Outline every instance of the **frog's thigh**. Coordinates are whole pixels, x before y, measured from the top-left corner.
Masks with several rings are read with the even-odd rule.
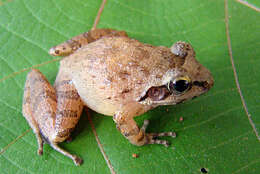
[[[38,143],[38,153],[42,155],[42,149],[43,143],[42,138],[42,134],[47,137],[53,132],[54,128],[53,126],[56,107],[56,99],[55,92],[54,88],[50,85],[46,79],[39,70],[34,69],[28,73],[27,78],[25,85],[23,103],[23,114],[30,126],[33,130],[36,136]]]
[[[81,164],[82,160],[76,156],[58,147],[57,143],[62,141],[68,137],[71,131],[75,126],[80,116],[82,109],[82,104],[80,100],[76,94],[73,85],[64,85],[65,81],[57,81],[62,83],[60,84],[56,84],[57,88],[55,93],[55,90],[40,71],[33,69],[27,76],[24,94],[23,110],[23,114],[34,131],[38,140],[39,147],[38,152],[42,154],[42,137],[56,150],[72,159],[76,165]],[[72,119],[70,118],[71,114],[68,110],[74,110],[77,105],[79,109]],[[66,108],[66,110],[62,111],[61,108]],[[69,91],[65,90],[69,88]],[[75,99],[75,102],[71,101]],[[74,103],[76,106],[72,106]],[[64,91],[64,87],[66,88]]]
[[[60,70],[56,79],[55,84],[54,86],[56,90],[57,102],[57,107],[55,123],[55,132],[52,137],[52,141],[55,142],[61,142],[68,138],[70,134],[77,124],[83,109],[83,103],[78,94],[77,91],[72,83],[72,82],[68,76]]]
[[[67,41],[51,48],[48,53],[54,56],[65,56],[71,54],[81,47],[99,39],[105,36],[122,36],[127,37],[127,36],[126,32],[109,29],[94,29],[74,37]]]

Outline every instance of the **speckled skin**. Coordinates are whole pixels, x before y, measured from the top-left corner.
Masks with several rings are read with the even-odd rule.
[[[40,151],[42,152],[41,135],[57,150],[73,159],[76,165],[81,163],[80,159],[74,155],[70,154],[57,146],[57,143],[61,142],[68,138],[71,132],[77,123],[84,105],[99,113],[112,116],[120,132],[133,144],[140,146],[147,144],[162,144],[168,147],[168,142],[163,140],[159,140],[155,137],[162,136],[176,136],[174,132],[162,133],[144,133],[149,121],[145,121],[144,125],[140,130],[133,119],[133,117],[140,115],[159,105],[173,105],[203,94],[211,88],[213,84],[213,79],[209,71],[198,62],[195,58],[195,53],[192,47],[188,44],[180,41],[169,48],[161,46],[157,47],[148,44],[144,44],[136,40],[129,38],[125,32],[108,29],[96,29],[84,34],[77,36],[66,42],[50,49],[50,55],[68,55],[60,61],[60,69],[53,89],[42,74],[37,70],[32,70],[28,75],[25,89],[23,111],[24,115],[37,136]],[[176,93],[172,92],[162,100],[155,100],[147,95],[149,89],[156,87],[167,86],[170,81],[184,77],[189,79],[191,84],[189,89],[182,93]],[[43,97],[39,94],[41,90],[46,93]],[[34,89],[42,89],[38,91]],[[39,96],[42,100],[38,100]]]

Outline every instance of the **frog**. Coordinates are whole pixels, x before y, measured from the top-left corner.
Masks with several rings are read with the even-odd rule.
[[[195,52],[191,44],[181,41],[174,43],[170,48],[163,46],[155,46],[141,42],[128,36],[126,32],[107,28],[97,28],[76,36],[65,42],[53,47],[49,49],[49,54],[53,56],[62,56],[57,76],[53,86],[48,81],[46,77],[37,69],[32,69],[27,75],[24,89],[23,106],[23,115],[32,129],[36,137],[38,145],[38,154],[43,155],[43,143],[47,143],[55,150],[72,159],[75,165],[81,165],[83,161],[80,157],[67,151],[57,144],[69,139],[71,134],[79,120],[84,106],[98,113],[112,117],[116,127],[127,140],[133,145],[140,146],[151,144],[160,144],[168,147],[170,143],[160,138],[164,136],[176,137],[176,132],[147,133],[146,131],[149,121],[145,119],[142,127],[138,126],[133,117],[139,116],[158,106],[165,105],[176,105],[185,101],[192,99],[205,93],[214,85],[214,79],[209,70],[196,60]]]

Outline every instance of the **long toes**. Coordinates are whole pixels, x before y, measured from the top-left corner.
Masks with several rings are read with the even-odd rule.
[[[165,136],[169,136],[173,138],[177,137],[176,136],[176,133],[174,132],[164,132],[160,133],[150,133],[149,135],[153,137],[154,138]]]
[[[153,139],[149,141],[148,144],[160,144],[166,146],[164,147],[168,147],[170,144],[169,142],[165,140]]]
[[[83,160],[77,156],[74,155],[73,158],[73,160],[76,166],[78,166],[82,164],[83,162]]]
[[[169,136],[175,138],[176,137],[176,133],[174,132],[165,132],[161,133],[158,133],[157,135],[158,137],[163,136]]]

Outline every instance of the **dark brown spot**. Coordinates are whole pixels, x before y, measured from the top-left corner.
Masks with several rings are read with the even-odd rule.
[[[122,94],[123,94],[127,93],[131,91],[131,89],[125,88],[127,89],[123,89],[121,93]]]
[[[54,92],[53,91],[45,90],[41,92],[40,91],[39,95],[38,95],[34,98],[36,99],[33,104],[33,111],[34,113],[41,102],[47,102],[47,99],[51,99],[52,101],[57,102],[56,96]]]
[[[65,109],[67,110],[58,111],[57,115],[61,115],[61,117],[64,117],[62,118],[67,117],[74,118],[78,117],[78,112],[77,111],[69,110]]]
[[[49,98],[54,101],[57,102],[55,92],[47,90],[46,91],[42,93],[42,97],[45,99]]]
[[[69,84],[73,81],[69,80],[63,80],[61,81],[60,81],[56,83],[55,84],[56,88],[57,87]]]
[[[124,80],[128,78],[131,74],[126,71],[120,71],[122,72],[118,72],[120,73],[118,74],[120,78]]]
[[[80,98],[80,96],[78,94],[76,90],[70,90],[66,91],[57,91],[57,97],[59,98],[63,98],[76,100]]]

